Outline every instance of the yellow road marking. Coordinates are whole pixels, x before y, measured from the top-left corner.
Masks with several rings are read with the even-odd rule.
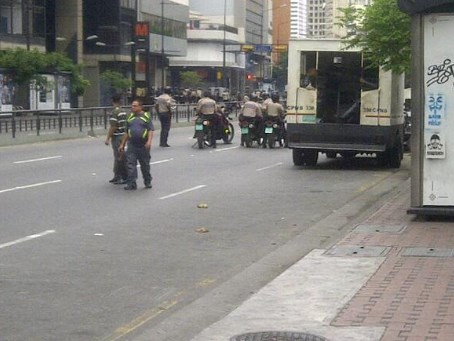
[[[356,192],[357,193],[361,193],[365,192],[379,183],[389,176],[389,173],[380,173],[376,175],[377,177],[377,179],[376,179],[370,183],[360,186]]]
[[[179,303],[179,298],[184,295],[185,291],[176,293],[170,301],[166,301],[161,304],[156,308],[147,311],[143,314],[130,322],[124,325],[119,327],[115,330],[113,334],[101,340],[104,341],[115,341],[137,329],[138,328]],[[194,288],[207,287],[211,285],[217,281],[211,278],[206,278],[194,284]]]
[[[129,323],[116,329],[113,335],[108,336],[108,337],[103,339],[103,341],[114,341],[130,333],[144,324],[149,321],[156,317],[165,311],[171,308],[176,305],[180,301],[174,300],[169,302],[165,302],[156,309],[151,310],[146,312],[140,316]]]

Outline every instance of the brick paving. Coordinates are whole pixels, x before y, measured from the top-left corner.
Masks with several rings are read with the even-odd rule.
[[[434,249],[429,252],[454,250],[454,220],[450,219],[427,221],[406,214],[410,201],[410,188],[404,193],[400,193],[360,225],[405,225],[401,232],[352,232],[339,242],[336,246],[384,246],[390,248],[385,260],[378,270],[352,299],[338,314],[330,325],[338,327],[386,327],[381,341],[423,341],[434,340],[449,341],[454,340],[454,254],[448,254],[423,256],[403,253],[408,248]]]

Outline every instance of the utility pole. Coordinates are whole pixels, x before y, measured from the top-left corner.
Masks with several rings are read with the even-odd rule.
[[[222,70],[223,87],[228,87],[226,73],[226,8],[227,0],[224,0],[224,4],[223,21],[223,61]]]
[[[165,4],[164,0],[162,0],[161,3],[161,61],[162,65],[161,76],[161,83],[162,91],[164,90],[165,82],[165,54],[164,41],[165,43],[164,34],[164,4]]]
[[[33,8],[32,3],[33,5],[33,0],[27,0],[25,4],[26,16],[26,25],[25,23],[26,29],[25,35],[26,37],[26,48],[28,52],[31,48],[31,34],[32,34],[31,30],[32,26],[32,21],[33,15],[32,17],[33,12],[32,10]]]

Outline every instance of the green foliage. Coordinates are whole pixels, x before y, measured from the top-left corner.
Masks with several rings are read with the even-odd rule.
[[[62,72],[66,72],[70,74],[72,92],[78,95],[83,94],[84,90],[89,86],[90,82],[82,77],[82,66],[74,64],[71,59],[64,55],[56,52],[48,53],[42,53],[35,49],[29,51],[21,48],[15,49],[8,49],[0,51],[0,64],[3,68],[10,69],[14,76],[15,81],[20,85],[26,84],[33,82],[37,87],[46,86],[46,81],[42,74],[47,73]]]
[[[103,72],[100,76],[102,81],[106,83],[108,85],[113,88],[122,90],[124,92],[129,88],[131,87],[132,83],[132,81],[119,72],[115,71],[108,70]]]
[[[380,66],[387,70],[391,70],[398,73],[406,72],[410,69],[411,51],[411,21],[409,16],[398,9],[397,0],[375,0],[373,4],[363,9],[359,9],[352,7],[341,9],[343,16],[337,19],[339,20],[338,25],[347,29],[347,36],[342,38],[347,48],[355,47],[360,48],[364,51],[366,56],[374,66]]]
[[[196,73],[198,72],[190,71],[180,72],[181,83],[183,87],[194,88],[198,87],[201,83],[202,81],[201,77]]]

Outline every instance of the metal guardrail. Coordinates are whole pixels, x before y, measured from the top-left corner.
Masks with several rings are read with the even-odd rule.
[[[10,113],[0,113],[0,134],[11,134],[12,138],[15,138],[17,133],[22,132],[35,132],[38,137],[42,131],[56,131],[60,134],[66,129],[77,129],[81,132],[85,130],[92,131],[96,128],[102,128],[107,129],[109,125],[109,116],[113,107],[88,107],[86,108],[76,108],[38,111],[36,110],[15,110]],[[172,121],[176,123],[183,122],[190,122],[195,116],[195,110],[196,104],[177,104],[172,117]],[[238,102],[228,102],[226,103],[219,103],[220,106],[230,106],[234,109],[230,113],[237,117],[239,109]],[[158,116],[154,106],[144,106],[145,110],[151,113],[152,121],[158,121]],[[129,111],[130,107],[124,106],[125,110]]]

